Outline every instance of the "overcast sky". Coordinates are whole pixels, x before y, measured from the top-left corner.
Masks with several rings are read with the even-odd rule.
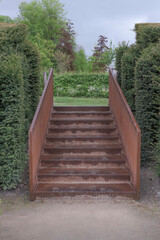
[[[77,36],[76,38],[77,44],[83,46],[87,55],[91,55],[91,49],[93,49],[98,39],[99,35],[103,35],[108,37],[109,41],[111,40],[116,47],[120,41],[128,41],[131,43],[135,43],[135,34],[132,30],[135,23],[146,22],[160,22],[160,0],[154,0],[150,1],[144,0],[93,0],[61,0],[61,2],[65,4],[65,9],[67,12],[67,17],[72,20]],[[13,18],[17,16],[18,12],[18,6],[23,0],[0,0],[0,15],[7,15]],[[31,0],[26,0],[26,2],[31,2]]]

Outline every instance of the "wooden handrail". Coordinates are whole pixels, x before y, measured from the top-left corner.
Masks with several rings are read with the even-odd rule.
[[[133,185],[137,193],[137,198],[139,197],[140,189],[140,163],[141,141],[141,133],[140,129],[130,108],[118,83],[115,75],[111,69],[109,71],[109,103],[115,119],[123,144],[126,157],[127,157],[128,166],[131,172]]]
[[[47,127],[49,118],[52,110],[53,104],[53,69],[51,69],[48,79],[45,86],[41,97],[38,105],[32,122],[29,131],[29,174],[30,194],[30,199],[34,201],[34,189],[37,183],[37,171],[39,163],[41,152],[42,147],[43,145]]]

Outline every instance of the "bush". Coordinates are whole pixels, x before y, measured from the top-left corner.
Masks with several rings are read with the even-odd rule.
[[[20,44],[17,49],[20,54],[21,54],[23,63],[23,75],[24,79],[25,99],[26,106],[25,111],[25,115],[28,123],[27,126],[27,130],[31,122],[36,108],[39,101],[39,97],[41,92],[40,75],[40,61],[39,54],[36,48],[27,40]]]
[[[54,75],[54,95],[57,96],[80,97],[108,97],[108,84],[109,78],[108,73],[65,73],[67,74]]]
[[[130,107],[133,112],[135,112],[135,92],[134,85],[135,80],[134,76],[135,72],[135,65],[138,58],[140,54],[139,48],[135,45],[131,45],[124,53],[121,59],[121,87],[123,92]]]
[[[1,83],[0,87],[1,105],[1,109],[3,117],[0,123],[0,133],[1,137],[0,144],[0,184],[3,189],[10,189],[16,186],[20,180],[22,171],[25,161],[25,151],[24,120],[24,98],[23,75],[21,60],[21,57],[15,54],[10,55],[5,57],[1,57],[0,72],[0,81]]]
[[[157,142],[156,146],[154,150],[154,154],[156,162],[156,166],[157,174],[160,178],[160,127],[158,130],[157,138]],[[160,125],[160,119],[159,121],[159,127]]]
[[[139,24],[135,24],[136,40],[136,42],[142,50],[145,48],[146,48],[152,43],[158,43],[160,38],[160,23],[141,23]]]
[[[136,64],[135,76],[136,102],[136,118],[141,129],[142,135],[142,160],[145,164],[150,158],[150,153],[153,148],[153,144],[157,142],[157,132],[160,127],[159,125],[160,103],[160,60],[159,62],[160,56],[160,44],[153,44],[146,48]]]
[[[1,55],[0,78],[1,83],[0,92],[0,121],[1,119],[0,128],[1,139],[0,150],[0,186],[4,189],[10,189],[16,186],[21,179],[21,175],[25,165],[25,151],[27,144],[27,140],[29,127],[39,100],[40,92],[40,80],[39,75],[40,71],[39,66],[39,55],[37,51],[27,39],[27,30],[25,25],[9,24],[0,24],[0,45]]]
[[[116,50],[116,64],[115,62],[117,73],[117,80],[120,86],[121,86],[121,60],[123,56],[123,55],[128,48],[128,44],[126,42],[122,42]]]

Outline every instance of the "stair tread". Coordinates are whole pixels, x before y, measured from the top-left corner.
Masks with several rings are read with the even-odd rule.
[[[90,156],[86,158],[87,157],[82,156],[84,157],[77,157],[79,158],[73,157],[74,156],[67,158],[69,157],[61,158],[63,157],[55,158],[53,157],[55,156],[48,154],[42,154],[41,156],[41,160],[47,160],[45,159],[49,160],[50,159],[54,161],[125,161],[125,158],[121,155],[120,154],[115,156],[116,155],[111,155],[107,157],[97,157],[95,156],[91,158]]]
[[[92,143],[92,146],[88,145],[87,147],[87,145],[83,146],[79,146],[75,145],[71,146],[72,145],[68,146],[54,146],[54,144],[50,143],[49,145],[48,143],[44,145],[44,149],[48,148],[51,149],[49,148],[54,149],[122,149],[122,145],[120,144],[107,144],[106,146],[102,145],[93,145]]]
[[[75,183],[67,182],[63,183],[59,182],[61,183],[38,183],[38,184],[35,189],[35,193],[42,192],[50,193],[53,192],[57,192],[61,193],[70,192],[84,193],[88,192],[99,193],[101,192],[105,194],[106,193],[121,193],[123,192],[130,193],[128,192],[135,193],[135,191],[133,187],[132,187],[130,183],[105,183],[107,182],[101,183],[83,183]]]
[[[49,132],[46,136],[46,138],[53,138],[58,140],[59,139],[94,139],[92,140],[96,139],[94,140],[99,139],[113,139],[111,138],[115,139],[119,138],[119,137],[118,133],[117,135],[108,134],[105,136],[96,136],[98,135],[94,136],[90,135],[91,136],[85,135],[75,135],[77,136],[73,135],[58,136],[54,136],[54,135],[50,133],[49,135]]]
[[[67,168],[63,168],[65,167],[59,168],[55,168],[51,167],[53,168],[43,168],[39,169],[39,171],[38,175],[41,176],[50,176],[54,175],[59,176],[71,175],[75,176],[86,175],[98,175],[103,176],[124,175],[130,175],[129,171],[125,168],[115,168],[97,169],[99,168],[95,169],[89,168],[90,169],[84,168],[71,168],[73,169]]]
[[[90,122],[94,122],[92,121],[99,122],[105,122],[106,123],[107,121],[111,121],[115,120],[112,118],[100,119],[99,118],[93,119],[95,118],[89,119],[85,118],[81,119],[77,118],[63,119],[57,119],[51,118],[50,121],[57,122],[61,122],[61,121],[65,122],[69,122],[73,121],[77,122],[81,121],[79,122],[86,122],[84,121]]]
[[[92,129],[90,130],[103,129],[116,129],[116,127],[114,126],[68,126],[62,127],[62,125],[60,129],[65,129],[69,130],[72,129],[78,130],[79,129],[88,129],[86,130],[90,129],[88,130]],[[54,129],[59,129],[59,128],[56,127],[52,125],[49,125],[50,130],[51,128]]]

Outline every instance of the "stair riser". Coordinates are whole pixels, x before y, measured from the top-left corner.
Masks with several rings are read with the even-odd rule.
[[[52,176],[39,176],[38,179],[39,182],[52,182],[50,183],[59,182],[85,182],[86,184],[92,182],[110,182],[128,182],[130,179],[130,177],[128,176],[119,175],[115,176],[105,176],[101,175],[101,176],[95,175],[85,176],[81,175],[83,176]]]
[[[85,107],[81,106],[56,106],[58,107],[53,107],[53,111],[57,112],[60,111],[83,111],[87,112],[92,111],[93,113],[93,111],[95,112],[110,111],[110,107],[108,106],[84,106]]]
[[[108,134],[114,134],[116,133],[116,129],[100,129],[96,130],[92,129],[85,129],[81,130],[83,129],[72,130],[65,128],[67,129],[54,128],[56,129],[49,128],[48,131],[49,134],[55,134],[53,135],[57,137],[60,136],[64,136],[68,135],[77,136],[77,135],[84,136],[88,135],[89,136],[98,136],[96,135],[102,136],[106,136]]]
[[[100,120],[97,121],[77,120],[76,121],[72,120],[68,121],[64,120],[65,121],[59,120],[51,120],[50,122],[50,126],[61,127],[69,127],[67,126],[72,127],[91,127],[89,126],[93,127],[96,126],[94,127],[101,126],[99,127],[103,126],[107,126],[105,125],[112,126],[113,124],[113,120],[102,120],[104,121]]]
[[[103,168],[107,168],[111,167],[113,168],[120,167],[124,167],[125,163],[125,162],[121,161],[123,162],[118,161],[116,162],[109,162],[111,163],[106,162],[106,163],[99,161],[95,162],[97,161],[84,162],[86,161],[64,161],[66,162],[58,161],[42,161],[41,164],[42,167],[66,167],[71,169],[76,166],[78,168],[98,168],[96,167]]]
[[[78,120],[80,119],[84,120],[82,119],[94,119],[92,118],[99,120],[108,120],[106,119],[111,118],[112,114],[111,112],[105,113],[89,113],[91,114],[85,113],[67,113],[69,114],[63,113],[56,113],[56,112],[51,114],[51,120],[54,120],[73,119],[73,118]]]
[[[107,156],[107,154],[119,154],[121,153],[121,149],[117,148],[118,149],[104,149],[106,148],[98,150],[94,148],[80,149],[82,148],[78,149],[80,148],[74,149],[68,149],[70,148],[62,149],[64,148],[60,149],[46,149],[45,147],[44,152],[44,154],[56,154],[54,155],[58,154],[61,155],[66,154],[65,157],[71,156],[73,155],[80,156],[84,154],[88,154],[89,155],[94,156],[95,154],[101,156],[101,157],[103,156]]]
[[[76,139],[60,139],[58,142],[57,139],[51,138],[47,138],[46,141],[47,144],[51,144],[55,147],[58,146],[71,146],[69,145],[76,146],[85,146],[92,145],[90,146],[95,145],[99,145],[103,146],[102,145],[106,146],[107,144],[111,144],[118,143],[118,139],[115,138],[111,139],[104,139],[106,140],[97,139],[99,140],[95,139],[96,140],[92,139],[89,140],[85,139],[80,140]]]

